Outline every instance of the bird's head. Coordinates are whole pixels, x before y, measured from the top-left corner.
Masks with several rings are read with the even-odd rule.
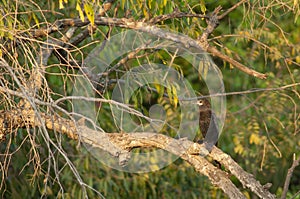
[[[200,110],[209,110],[211,107],[209,100],[205,99],[201,99],[199,100],[198,100],[196,104],[198,105]]]

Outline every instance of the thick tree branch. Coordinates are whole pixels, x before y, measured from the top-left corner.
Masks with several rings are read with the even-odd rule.
[[[210,21],[211,25],[208,25],[208,27],[202,36],[201,36],[199,42],[187,36],[180,35],[165,31],[155,26],[149,24],[142,21],[135,21],[131,19],[121,18],[117,18],[99,17],[95,18],[95,25],[117,26],[122,28],[126,28],[140,31],[148,33],[156,36],[160,38],[164,38],[175,42],[180,43],[187,47],[193,47],[212,53],[213,56],[216,56],[227,61],[240,70],[248,74],[258,78],[265,79],[267,76],[252,69],[247,68],[247,67],[235,60],[223,54],[213,47],[209,47],[208,42],[207,44],[207,39],[209,35],[214,29],[217,25],[218,22],[216,17],[221,8],[219,6],[213,13],[211,17],[208,21]],[[82,23],[81,19],[64,19],[57,22],[62,28],[70,26],[81,27],[89,24],[88,20],[83,21]]]
[[[209,18],[207,20],[207,26],[203,33],[202,34],[198,39],[200,43],[204,46],[205,46],[205,50],[207,49],[209,45],[208,42],[208,38],[210,34],[214,31],[219,24],[218,15],[222,8],[223,7],[219,6],[211,13]]]
[[[272,194],[263,186],[250,174],[246,172],[228,155],[223,152],[219,149],[215,147],[214,148],[209,155],[210,156],[214,159],[222,163],[225,167],[227,169],[235,176],[236,176],[243,185],[248,188],[256,194],[261,198],[277,198]]]
[[[199,172],[207,176],[213,184],[219,187],[231,198],[246,198],[243,195],[228,178],[225,172],[220,170],[215,167],[204,158],[196,154],[195,152],[199,153],[202,147],[200,145],[184,139],[177,140],[164,135],[153,133],[133,133],[129,134],[121,133],[116,133],[108,134],[94,130],[82,125],[77,125],[71,121],[56,117],[50,118],[44,114],[40,114],[40,117],[48,129],[67,134],[71,139],[79,139],[83,142],[108,152],[115,157],[119,157],[120,154],[128,152],[132,149],[138,147],[147,147],[145,148],[154,147],[163,149],[178,156],[187,161]],[[0,134],[2,138],[14,128],[18,128],[26,126],[30,126],[33,127],[42,125],[42,124],[38,117],[34,117],[34,112],[29,110],[15,110],[11,111],[2,112],[0,119]]]
[[[66,134],[72,139],[77,139],[92,146],[108,152],[113,156],[121,158],[121,154],[126,154],[132,149],[137,147],[148,148],[160,148],[180,157],[188,162],[200,173],[208,177],[212,183],[221,189],[231,198],[246,198],[235,186],[230,180],[227,173],[218,169],[206,160],[203,156],[199,156],[199,154],[207,154],[208,152],[203,146],[185,139],[176,139],[160,134],[143,132],[141,133],[109,133],[109,134],[86,127],[83,122],[76,123],[72,120],[65,119],[58,116],[52,116],[42,113],[37,113],[33,110],[20,107],[19,109],[4,111],[0,111],[0,137],[2,141],[13,129],[16,129],[26,127],[32,128],[44,125],[48,128],[57,132]],[[260,197],[265,198],[276,198],[268,190],[264,189],[262,185],[249,174],[244,171],[239,165],[232,160],[231,157],[215,147],[209,155],[214,159],[218,161],[224,165],[231,173],[237,177],[244,186],[249,188]]]

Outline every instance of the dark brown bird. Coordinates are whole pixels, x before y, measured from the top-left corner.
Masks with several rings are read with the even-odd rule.
[[[196,102],[199,107],[199,114],[200,112],[199,121],[199,125],[203,138],[203,140],[197,140],[198,143],[204,143],[207,150],[210,151],[215,144],[217,147],[218,142],[219,132],[216,121],[216,117],[212,111],[211,110],[211,106],[210,102],[206,99],[202,99]],[[221,168],[221,164],[217,161],[214,161],[214,164],[219,168]]]
[[[200,112],[199,121],[200,130],[201,132],[204,139],[206,135],[208,130],[211,118],[211,107],[210,102],[206,99],[202,99],[196,102],[199,107],[199,114]]]

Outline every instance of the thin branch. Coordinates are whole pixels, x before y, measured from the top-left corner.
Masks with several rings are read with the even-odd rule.
[[[64,29],[64,23],[61,22],[64,20],[57,20],[55,23],[48,28],[46,28],[34,29],[30,31],[30,36],[34,38],[37,38],[47,36],[52,33]],[[108,0],[103,3],[99,11],[99,12],[96,17],[101,17],[105,15],[105,13],[111,9],[112,5],[114,2],[114,0]],[[89,21],[86,17],[84,20],[84,21],[88,22],[86,25],[88,25],[89,24]],[[23,35],[26,37],[28,37],[28,35]],[[80,18],[79,20],[81,20]]]
[[[69,43],[63,43],[62,42],[61,47],[62,48],[56,49],[55,53],[54,53],[57,58],[61,61],[61,64],[69,64],[73,61],[67,60],[67,56],[69,52],[70,51],[66,51],[66,49],[70,50],[70,49],[74,48],[81,42],[89,36],[89,30],[87,28],[85,29],[75,36],[76,37],[71,38]],[[73,63],[72,64],[73,65],[78,65],[74,63]]]
[[[293,175],[294,170],[298,165],[299,167],[300,159],[300,155],[298,159],[295,158],[295,153],[293,159],[293,163],[292,165],[288,170],[286,178],[283,189],[283,193],[282,194],[281,199],[285,199],[287,194],[291,178],[292,178],[292,173]]]
[[[48,62],[48,60],[52,53],[55,49],[55,46],[61,46],[65,44],[73,35],[75,31],[75,27],[71,27],[61,39],[47,39],[47,42],[40,47],[40,54],[37,55],[36,60],[36,65],[33,69],[33,71],[28,81],[28,85],[30,85],[34,88],[31,90],[34,90],[39,91],[39,90],[42,86],[46,68],[45,68]]]
[[[225,12],[221,15],[218,16],[218,19],[221,20],[222,19],[235,9],[242,4],[248,1],[249,0],[242,0],[240,1],[230,8]]]
[[[251,69],[237,61],[226,55],[217,50],[215,47],[211,47],[211,46],[206,50],[211,53],[212,53],[213,56],[216,56],[220,58],[225,61],[226,61],[234,66],[238,69],[244,72],[249,75],[262,79],[266,79],[267,77],[267,75],[256,71],[252,69]]]
[[[105,75],[109,75],[112,71],[113,72],[122,65],[123,65],[128,61],[131,59],[136,58],[138,53],[142,51],[142,50],[146,50],[150,48],[149,45],[151,41],[150,39],[149,41],[148,41],[144,44],[135,49],[130,52],[116,64],[112,67],[108,69],[105,73]]]
[[[260,92],[264,92],[279,91],[287,89],[293,87],[300,86],[300,83],[296,83],[294,84],[290,84],[283,86],[279,87],[267,88],[258,88],[242,91],[230,92],[224,93],[220,93],[208,95],[199,96],[195,98],[179,98],[179,100],[188,101],[193,101],[199,99],[215,97],[226,96],[238,95],[242,95]],[[23,98],[25,98],[24,94],[20,92],[12,90],[11,89],[0,86],[0,92],[6,93]],[[47,103],[37,99],[33,99],[33,103],[34,102],[41,105],[51,106],[51,104],[49,103]],[[74,96],[70,96],[70,98],[66,97],[57,100],[56,103],[65,100],[69,99],[73,99]],[[104,102],[109,102],[105,99],[98,99],[99,101]],[[152,88],[148,88],[152,91],[158,92],[157,91],[157,90]],[[122,81],[118,80],[117,81],[122,83]],[[0,62],[0,67],[1,65],[1,60]]]
[[[252,69],[250,69],[244,65],[237,61],[225,55],[220,52],[214,47],[210,46],[208,43],[208,38],[210,35],[216,28],[219,24],[219,20],[220,20],[225,17],[225,16],[236,8],[241,4],[245,2],[245,0],[243,0],[236,4],[225,12],[224,14],[218,16],[218,15],[222,8],[221,6],[217,7],[212,13],[210,17],[208,18],[207,22],[207,26],[203,33],[198,39],[199,42],[205,51],[212,53],[213,56],[216,56],[231,64],[237,68],[238,69],[252,76],[257,77],[261,79],[266,79],[267,76]]]
[[[163,21],[170,19],[178,18],[189,17],[203,18],[207,18],[208,20],[209,16],[200,14],[186,13],[180,12],[177,10],[174,11],[174,12],[170,14],[160,15],[155,17],[150,20],[149,21],[150,24],[156,24]]]
[[[295,83],[286,85],[285,86],[269,88],[255,88],[248,90],[242,91],[230,92],[217,94],[213,94],[204,96],[197,97],[196,99],[198,99],[210,97],[230,96],[235,95],[241,95],[253,93],[260,92],[264,92],[277,91],[284,90],[288,88],[299,86],[300,86],[300,81],[299,83]],[[188,100],[195,100],[195,98],[191,98]]]

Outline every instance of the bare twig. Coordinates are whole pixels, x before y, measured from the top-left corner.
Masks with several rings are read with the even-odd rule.
[[[298,165],[299,167],[300,160],[300,156],[297,160],[294,153],[293,159],[293,162],[291,167],[288,170],[284,185],[283,189],[283,193],[282,194],[281,199],[285,199],[287,194],[291,178],[292,178],[292,173],[293,175],[294,170]]]
[[[207,51],[211,53],[212,53],[213,56],[216,56],[228,62],[240,70],[252,76],[262,79],[266,79],[267,77],[267,75],[256,71],[252,69],[251,69],[237,61],[226,55],[217,50],[215,47],[208,47]]]
[[[199,14],[187,13],[180,12],[176,10],[174,12],[170,14],[160,15],[156,17],[155,17],[150,20],[149,21],[150,24],[156,24],[163,21],[170,19],[179,18],[188,17],[205,18],[210,18],[206,15]]]
[[[223,14],[218,16],[218,19],[221,20],[222,19],[231,12],[239,6],[244,3],[248,1],[249,0],[242,0],[240,1],[233,6],[227,10]]]

